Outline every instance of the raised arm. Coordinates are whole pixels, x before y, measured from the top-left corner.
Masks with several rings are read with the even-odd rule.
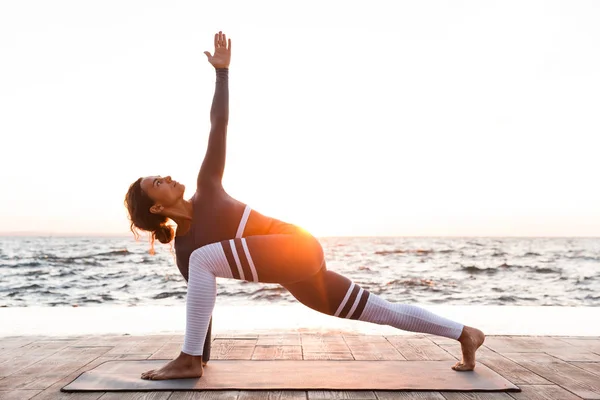
[[[216,75],[215,91],[210,113],[211,129],[209,136],[206,153],[199,172],[197,180],[198,188],[218,188],[222,187],[222,179],[224,171],[226,156],[226,142],[227,128],[229,116],[229,92],[228,81],[231,44],[231,39],[229,39],[228,46],[226,36],[220,32],[215,37],[215,49],[214,56],[211,56],[209,52],[204,52],[207,56],[210,63],[215,67]]]

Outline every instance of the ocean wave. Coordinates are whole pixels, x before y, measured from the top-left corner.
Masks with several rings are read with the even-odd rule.
[[[497,273],[499,271],[495,268],[482,268],[475,266],[461,266],[461,270],[468,273],[473,274],[478,274],[482,273],[493,274]]]
[[[419,249],[411,250],[404,250],[398,249],[396,250],[385,250],[375,251],[374,254],[379,255],[399,254],[408,253],[414,253],[418,255],[425,255],[435,252],[432,250]]]
[[[461,270],[470,274],[479,274],[483,273],[488,274],[495,274],[504,270],[525,269],[535,273],[545,274],[554,273],[561,273],[560,269],[545,267],[539,267],[524,265],[525,266],[517,265],[512,265],[504,263],[496,267],[483,268],[472,265],[466,266],[461,266]]]
[[[6,289],[4,290],[0,288],[0,291],[9,291],[7,290],[16,291],[22,291],[26,290],[39,289],[43,288],[41,285],[37,284],[32,284],[28,285],[16,287],[13,287],[9,289]]]
[[[152,299],[161,299],[168,298],[172,297],[183,298],[185,297],[187,292],[185,291],[175,291],[173,292],[162,292],[152,297]]]
[[[30,262],[17,263],[12,265],[8,264],[2,264],[1,263],[0,268],[4,267],[11,268],[23,268],[34,267],[38,267],[43,265],[41,262],[37,261],[28,261]]]
[[[406,286],[422,286],[431,287],[435,286],[435,282],[433,280],[429,279],[420,279],[412,278],[410,279],[396,279],[388,282],[384,285],[389,286],[398,285],[398,284]]]

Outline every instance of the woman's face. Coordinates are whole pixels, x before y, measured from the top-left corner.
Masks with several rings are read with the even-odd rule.
[[[141,184],[142,189],[150,198],[154,200],[156,204],[159,204],[165,207],[168,207],[174,204],[183,197],[185,188],[184,185],[172,180],[170,176],[163,177],[159,176],[147,176],[142,179]]]

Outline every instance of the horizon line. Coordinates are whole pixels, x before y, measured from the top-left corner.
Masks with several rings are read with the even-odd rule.
[[[315,237],[324,238],[375,238],[379,237],[394,238],[404,237],[421,238],[600,238],[600,236],[572,235],[570,236],[542,236],[520,235],[321,235],[314,235]],[[10,231],[0,232],[0,237],[108,237],[123,238],[130,237],[134,239],[133,234],[117,233],[64,232],[36,231]],[[140,238],[144,237],[143,233]]]

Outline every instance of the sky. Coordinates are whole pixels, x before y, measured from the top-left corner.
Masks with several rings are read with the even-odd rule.
[[[598,142],[600,131],[600,1],[293,1],[118,1],[94,2],[70,1],[0,1],[0,116],[1,154],[0,233],[44,232],[54,234],[131,235],[123,200],[129,185],[142,175],[169,175],[187,186],[185,198],[191,198],[208,139],[216,73],[203,52],[214,52],[213,35],[221,29],[232,42],[229,78],[230,107],[224,187],[230,195],[262,213],[303,227],[318,236],[600,236],[600,198]]]

